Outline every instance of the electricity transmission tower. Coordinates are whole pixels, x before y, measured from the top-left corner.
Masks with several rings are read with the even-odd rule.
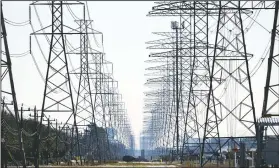
[[[63,5],[68,4],[61,1],[53,1],[50,3],[33,3],[30,5],[51,5],[51,13],[52,21],[51,25],[46,27],[31,34],[32,35],[50,35],[51,39],[50,42],[50,46],[47,69],[45,81],[44,92],[42,107],[39,124],[37,131],[40,134],[43,122],[43,118],[50,114],[55,117],[59,118],[59,115],[63,114],[63,118],[67,118],[57,136],[59,137],[62,131],[68,126],[72,127],[75,131],[75,134],[72,133],[76,140],[74,145],[73,137],[71,141],[72,147],[70,152],[72,158],[73,152],[73,146],[77,146],[77,155],[80,156],[79,137],[78,129],[76,121],[76,114],[72,92],[70,76],[69,71],[68,62],[65,49],[65,35],[70,34],[81,34],[77,31],[73,32],[65,32],[64,28],[68,28],[63,23]],[[40,140],[39,136],[36,142],[36,151],[35,166],[39,166]],[[48,27],[52,28],[50,32],[45,32]],[[70,3],[73,4],[81,4],[79,3]]]
[[[279,24],[278,19],[279,2],[276,0],[275,5],[273,25],[271,33],[271,42],[268,61],[266,81],[264,91],[264,97],[261,117],[258,121],[257,154],[257,160],[256,167],[265,167],[269,163],[265,163],[263,158],[264,154],[263,150],[268,142],[269,144],[269,139],[266,135],[270,134],[275,135],[275,139],[279,140],[279,134],[278,130],[279,122],[278,118],[279,114],[279,83],[278,79],[279,61],[278,52],[279,54],[278,47],[278,26]]]
[[[235,129],[241,130],[242,134],[247,135],[247,133],[254,136],[256,135],[256,120],[253,94],[252,90],[249,66],[248,61],[252,55],[247,53],[245,37],[243,25],[244,12],[240,10],[241,6],[240,2],[222,3],[220,0],[219,4],[217,25],[212,64],[210,70],[210,82],[207,103],[205,123],[202,149],[201,154],[202,156],[206,153],[210,153],[217,158],[221,157],[217,153],[221,153],[221,149],[224,144],[221,144],[220,137],[225,134],[220,135],[220,129],[225,126],[223,121],[228,118],[239,123],[235,125]],[[226,92],[225,97],[234,94],[234,99],[232,103],[227,103],[222,99],[215,96],[229,79],[229,89],[236,89],[240,94],[232,93]],[[230,37],[224,33],[224,29],[230,29],[234,28],[230,35]],[[207,161],[202,157],[201,160],[201,166],[205,165]],[[232,10],[224,8],[234,7],[235,6],[239,7]],[[219,46],[222,47],[218,49]]]
[[[16,135],[18,139],[16,143],[17,144],[11,144],[12,146],[16,145],[15,147],[19,149],[20,154],[21,158],[21,163],[23,167],[26,167],[26,161],[23,143],[22,131],[22,127],[20,125],[20,119],[17,101],[15,88],[13,78],[12,68],[12,64],[9,49],[7,38],[7,34],[5,24],[3,13],[2,2],[1,3],[1,41],[3,38],[4,46],[4,50],[5,52],[3,57],[2,55],[1,64],[1,96],[1,102],[2,110],[0,115],[3,117],[3,112],[7,112],[13,115],[15,122],[14,120],[17,130],[17,131]],[[5,133],[2,130],[7,129],[9,128],[9,124],[12,124],[3,122],[3,128],[1,129],[1,144],[5,141],[5,143],[9,143],[7,139],[3,138],[2,132]],[[5,81],[9,82],[8,87],[4,88],[2,84]],[[9,106],[9,103],[5,102],[5,98],[11,98],[11,103]],[[7,146],[6,145],[2,145],[0,146],[4,149],[5,147],[5,152],[9,150]],[[1,127],[2,125],[2,121],[5,121],[5,118],[1,119]],[[8,153],[4,154],[2,155],[8,155]],[[13,107],[13,109],[10,108]]]
[[[169,150],[165,150],[161,147],[168,144],[168,146],[172,143],[173,150],[169,151],[172,159],[176,159],[179,158],[182,144],[183,124],[184,114],[184,104],[183,104],[187,94],[185,91],[185,82],[187,82],[187,74],[188,62],[182,55],[183,49],[187,48],[187,43],[181,39],[184,39],[186,34],[184,31],[184,22],[172,22],[171,27],[172,25],[173,32],[159,32],[153,33],[168,38],[147,42],[151,45],[148,49],[162,50],[162,49],[167,51],[152,53],[148,56],[157,58],[147,61],[150,63],[159,63],[162,65],[147,68],[146,70],[156,71],[145,75],[154,77],[148,79],[146,85],[153,88],[157,88],[157,90],[145,93],[147,97],[146,102],[146,108],[152,117],[150,125],[150,131],[148,136],[154,137],[157,140],[149,143],[155,147],[156,151],[165,153]],[[159,129],[165,127],[172,131],[162,133]]]
[[[40,28],[35,31],[31,19],[32,11],[30,7],[29,21],[21,23],[10,21],[4,18],[2,12],[1,23],[1,34],[4,41],[5,55],[1,60],[1,82],[7,81],[8,85],[0,89],[2,94],[1,99],[3,109],[0,113],[4,114],[1,130],[1,145],[5,148],[6,154],[9,153],[10,146],[14,147],[12,152],[19,151],[15,160],[11,154],[6,162],[10,159],[14,162],[14,165],[26,167],[26,157],[34,159],[34,166],[37,167],[42,164],[48,164],[53,158],[58,165],[63,160],[71,164],[70,160],[74,159],[82,165],[84,159],[90,160],[90,155],[93,155],[93,159],[97,158],[99,162],[105,161],[114,158],[119,159],[126,154],[133,154],[134,146],[134,140],[124,103],[123,104],[122,96],[118,91],[118,85],[113,76],[113,64],[105,59],[104,52],[98,51],[91,46],[89,34],[93,34],[96,45],[99,47],[95,37],[96,34],[103,34],[92,29],[89,11],[88,12],[89,20],[86,20],[85,7],[83,3],[58,1],[44,2],[39,1],[31,4],[34,7]],[[37,36],[41,35],[45,37],[49,45],[48,58],[44,58],[47,64],[45,78],[42,74],[34,56],[31,50],[26,55],[31,54],[37,70],[44,81],[44,88],[42,105],[42,109],[34,108],[34,115],[29,114],[29,117],[35,117],[32,121],[23,117],[23,112],[27,111],[31,112],[30,108],[27,109],[21,108],[19,113],[15,92],[9,48],[7,41],[5,22],[15,26],[19,26],[31,25],[33,32],[31,35],[35,36],[38,47],[44,57],[44,51]],[[50,9],[51,15],[51,22],[49,26],[44,27],[42,23],[36,6],[45,6]],[[67,14],[64,10],[67,6],[69,13],[80,26],[76,29],[68,26]],[[83,19],[79,19],[72,10],[70,5],[83,5]],[[80,41],[78,48],[73,48],[70,41],[65,38],[71,35],[79,35]],[[69,54],[79,55],[79,69],[74,69]],[[75,85],[70,76],[71,73],[78,77],[78,89],[76,90]],[[27,121],[32,123],[31,133],[28,132],[29,127]],[[17,140],[11,140],[11,136],[16,136]],[[50,116],[56,119],[51,121]],[[27,153],[23,150],[26,146]],[[11,122],[11,117],[15,119]],[[31,145],[28,144],[31,139]]]
[[[179,145],[180,150],[177,154],[182,161],[185,154],[196,152],[200,150],[199,136],[203,123],[197,119],[197,110],[196,106],[199,104],[205,105],[205,92],[207,91],[208,77],[207,72],[208,74],[207,54],[208,50],[207,39],[208,35],[206,30],[208,25],[207,20],[207,14],[200,14],[195,15],[195,6],[199,6],[197,8],[206,8],[206,2],[177,2],[168,4],[168,2],[157,2],[159,10],[156,5],[153,9],[153,11],[149,12],[149,16],[178,16],[181,25],[183,25],[178,33],[179,37],[178,43],[179,45],[177,55],[175,49],[165,52],[157,54],[152,54],[149,56],[168,57],[175,59],[175,56],[178,55],[180,69],[178,74],[181,79],[180,93],[179,94],[181,105],[181,109],[177,117],[181,118],[180,124],[180,140]],[[164,60],[161,57],[160,59],[154,60],[151,62],[159,62]],[[190,142],[189,139],[194,140],[194,142]],[[183,7],[185,11],[179,9]],[[195,149],[192,148],[196,145]],[[163,68],[168,69],[165,67],[160,67]],[[168,102],[168,99],[164,100]]]
[[[104,61],[103,57],[103,53],[99,52],[95,52],[94,54],[93,52],[92,68],[95,72],[95,73],[92,77],[92,78],[94,82],[94,99],[93,103],[94,107],[94,112],[96,115],[96,125],[98,125],[106,130],[101,133],[98,134],[103,138],[100,140],[101,152],[101,160],[109,159],[111,157],[110,148],[109,141],[108,143],[107,126],[108,122],[106,117],[107,115],[107,108],[106,103],[108,99],[107,98],[108,94],[112,94],[106,89],[108,87],[108,83],[110,83],[109,79],[105,74],[103,70]]]
[[[253,10],[267,10],[274,9],[274,2],[269,2],[259,1],[255,2],[219,1],[173,1],[171,2],[156,2],[149,14],[151,16],[177,16],[184,24],[184,28],[180,33],[181,38],[180,42],[183,47],[179,48],[179,56],[184,57],[186,67],[180,72],[187,77],[180,79],[182,80],[181,93],[185,97],[182,101],[184,105],[179,115],[184,116],[182,132],[180,154],[181,162],[190,155],[195,154],[200,154],[201,164],[202,168],[207,163],[209,158],[221,158],[221,148],[232,142],[231,146],[239,147],[237,140],[242,138],[249,137],[255,140],[257,132],[255,111],[253,94],[251,84],[251,77],[249,67],[249,61],[253,55],[248,53],[246,47],[245,34],[246,28],[243,22],[252,17],[251,16]],[[156,132],[156,128],[153,127],[156,121],[152,117],[146,121],[146,132]],[[151,141],[163,138],[159,135],[152,133]],[[166,61],[166,59],[160,58],[149,61],[155,63]],[[154,116],[159,107],[154,106],[153,111]],[[173,53],[173,51],[164,52],[164,56]],[[163,127],[166,131],[162,132],[169,132],[171,128]],[[163,70],[160,72],[149,75],[154,75],[162,74]],[[161,112],[168,117],[165,109]],[[159,67],[167,71],[167,66]],[[164,148],[169,148],[165,145],[160,145]]]
[[[90,48],[89,34],[102,34],[99,32],[95,31],[90,28],[91,20],[87,20],[83,19],[84,20],[76,20],[80,28],[80,44],[79,51],[74,50],[69,52],[69,54],[80,54],[80,64],[79,73],[73,73],[79,76],[78,88],[77,95],[77,99],[75,104],[77,125],[78,128],[87,129],[88,126],[93,126],[94,128],[89,130],[85,132],[87,138],[87,132],[89,132],[90,139],[88,149],[93,148],[93,153],[94,157],[99,157],[99,160],[101,160],[100,156],[100,152],[99,136],[97,127],[96,123],[95,112],[93,105],[93,101],[92,92],[93,89],[91,75],[94,74],[89,66],[89,55],[92,54]],[[93,139],[91,134],[94,134],[95,138],[94,137],[95,143],[92,143]],[[90,146],[94,144],[96,146]],[[84,156],[87,153],[83,153]]]

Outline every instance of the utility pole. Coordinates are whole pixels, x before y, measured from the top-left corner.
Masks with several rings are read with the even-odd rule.
[[[49,164],[49,160],[50,154],[48,146],[49,147],[50,147],[49,140],[48,138],[46,141],[47,146],[46,151],[45,151],[47,156],[45,157],[47,157],[46,160],[46,164],[48,165]],[[50,129],[50,123],[51,125],[50,121],[56,121],[54,120],[50,120],[50,116],[46,119],[47,123],[48,135],[46,136],[50,137],[50,132],[51,134]]]
[[[35,163],[36,153],[37,151],[36,146],[36,142],[38,138],[38,132],[34,135],[33,146],[33,153],[32,151],[33,157],[33,163]],[[33,117],[34,117],[33,120],[34,120],[33,131],[36,132],[36,128],[38,125],[38,118],[37,114],[38,116],[37,110],[35,105],[33,112],[34,112]],[[30,116],[31,117],[32,117],[31,113]]]
[[[182,29],[185,27],[178,25],[179,23],[175,21],[176,22],[171,22],[171,27],[174,31],[175,29],[175,77],[175,88],[176,94],[175,92],[176,100],[176,115],[175,119],[176,131],[176,157],[180,156],[179,155],[179,100],[179,90],[180,92],[179,83],[179,31],[177,30]]]
[[[176,62],[175,60],[176,64],[176,124],[177,138],[176,143],[177,149],[176,153],[178,158],[179,150],[179,87],[178,83],[179,85],[178,79],[179,81],[178,66],[178,28],[175,28],[176,34]]]
[[[2,142],[4,142],[4,138],[2,136],[2,106],[0,103],[0,132],[1,130],[0,135],[0,156],[2,156]],[[2,40],[0,37],[0,60],[2,60]],[[0,81],[0,101],[2,104],[2,81]],[[0,18],[2,18],[2,0],[0,0],[0,6],[1,4],[0,11]],[[0,62],[0,76],[2,76],[2,66]],[[2,32],[2,22],[0,22],[0,32]],[[2,159],[0,159],[0,166],[2,166]],[[4,104],[4,101],[3,102]]]
[[[4,137],[2,137],[2,107],[0,103],[0,132],[1,130],[0,135],[0,156],[2,156],[2,143],[4,143]],[[0,59],[2,63],[2,40],[0,37]],[[2,81],[0,81],[0,101],[2,104]],[[0,18],[2,18],[2,0],[0,0],[0,6],[1,4],[0,11]],[[2,76],[2,65],[0,62],[0,76]],[[2,22],[0,22],[0,32],[2,32]],[[2,159],[0,159],[0,166],[2,166]],[[4,104],[4,101],[3,102]]]
[[[58,160],[58,123],[56,118],[55,123],[55,129],[56,127],[55,131],[56,135],[54,136],[56,136],[55,141],[55,153],[56,161],[57,165],[59,165]]]

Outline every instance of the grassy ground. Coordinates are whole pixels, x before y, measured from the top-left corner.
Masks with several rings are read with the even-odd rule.
[[[176,165],[172,164],[168,164],[160,162],[128,162],[130,163],[123,162],[119,162],[117,163],[112,163],[97,165],[85,166],[87,165],[81,166],[76,165],[70,166],[64,165],[63,167],[62,165],[56,166],[40,166],[40,168],[48,168],[52,167],[57,168],[64,168],[68,167],[75,168],[85,168],[106,167],[134,167],[138,168],[153,167],[163,168],[164,167],[177,167]]]
[[[46,166],[40,166],[40,168],[52,168],[50,167],[57,168],[65,168],[69,167],[74,168],[94,168],[98,167],[102,168],[107,167],[135,167],[137,168],[154,167],[162,168],[167,167],[165,168],[170,167],[189,168],[196,168],[200,167],[200,165],[196,163],[192,162],[186,162],[181,165],[179,162],[168,163],[160,162],[127,162],[129,163],[123,162],[117,162],[113,163],[109,163],[97,165],[82,165],[84,166],[75,165],[69,166],[65,164],[66,165],[58,165],[60,166],[55,165],[51,166],[52,165]],[[216,163],[207,163],[205,166],[205,168],[227,168],[229,167],[229,163],[225,163],[221,165],[219,163],[218,167]],[[231,163],[231,167],[235,167],[232,165]]]
[[[143,167],[176,167],[175,165],[171,164],[167,164],[160,162],[128,162],[130,163],[123,162],[119,162],[117,163],[113,163],[107,164],[96,166],[97,167],[140,167],[138,168]]]

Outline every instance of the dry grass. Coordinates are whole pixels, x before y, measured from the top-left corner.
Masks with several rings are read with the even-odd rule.
[[[178,162],[169,163],[161,162],[127,162],[129,163],[124,162],[120,162],[112,161],[114,162],[104,163],[106,164],[101,164],[87,165],[80,166],[78,165],[69,166],[66,164],[61,165],[45,166],[39,166],[42,168],[52,168],[50,167],[59,168],[64,168],[68,167],[75,168],[87,168],[106,167],[135,167],[139,168],[152,167],[171,167],[190,168],[197,168],[201,166],[196,162],[196,163],[192,161],[186,161],[185,163],[181,164]],[[231,161],[231,165],[229,167],[229,162],[225,162],[224,164],[219,164],[217,167],[217,163],[208,163],[203,167],[208,168],[225,168],[234,167],[233,163]]]

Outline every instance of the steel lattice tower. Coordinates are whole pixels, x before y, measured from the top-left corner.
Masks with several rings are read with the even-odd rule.
[[[199,120],[201,111],[195,107],[205,104],[205,93],[208,89],[209,60],[209,56],[208,25],[208,13],[207,15],[208,2],[192,2],[193,10],[188,11],[194,15],[191,18],[191,22],[193,22],[193,26],[190,25],[192,32],[191,40],[193,39],[192,47],[188,50],[190,61],[190,67],[189,69],[190,73],[190,77],[189,92],[186,110],[184,137],[183,144],[182,157],[183,159],[185,151],[186,156],[199,152],[201,148],[200,143],[201,132],[200,130],[204,124]],[[202,9],[206,12],[200,14],[196,9]]]
[[[219,2],[219,10],[216,34],[213,57],[210,73],[210,84],[207,102],[207,106],[203,140],[201,155],[203,156],[206,148],[208,149],[206,153],[211,153],[216,156],[216,153],[221,153],[221,149],[223,145],[220,141],[220,129],[223,121],[229,116],[231,116],[239,122],[243,127],[238,126],[243,132],[247,131],[254,135],[256,134],[256,120],[254,103],[248,61],[251,56],[247,53],[246,48],[243,24],[243,13],[240,9],[240,3],[226,3]],[[225,101],[220,99],[215,96],[218,91],[218,87],[222,86],[228,78],[230,79],[230,83],[234,83],[234,85],[238,85],[241,95],[235,98],[234,104],[229,108]],[[226,28],[234,27],[233,37],[229,38],[223,33]],[[238,6],[238,10],[223,9],[224,5],[227,7],[234,6]],[[201,166],[204,166],[207,161],[204,161],[202,156],[201,161]],[[226,63],[233,65],[227,68]],[[222,49],[216,49],[221,45]]]
[[[201,152],[201,160],[206,153],[216,158],[220,152],[222,147],[230,141],[238,145],[234,139],[244,137],[251,134],[255,140],[256,128],[256,123],[255,114],[248,62],[251,58],[253,54],[248,54],[246,50],[243,21],[251,15],[251,10],[274,9],[274,2],[267,3],[262,1],[252,2],[243,2],[231,1],[227,2],[211,1],[205,2],[201,1],[197,2],[192,1],[186,2],[166,2],[156,2],[149,15],[154,16],[176,16],[184,21],[186,31],[184,30],[187,35],[184,35],[182,41],[188,45],[181,53],[181,57],[189,57],[184,59],[188,62],[189,68],[187,68],[181,73],[190,74],[183,80],[189,80],[182,85],[186,93],[183,101],[188,105],[185,108],[184,118],[183,141],[181,153],[182,158],[192,153]],[[238,134],[232,137],[226,135],[224,128],[226,128],[225,123],[229,120],[236,121],[235,128],[242,130],[235,133],[227,131],[227,134]],[[209,28],[209,23],[212,24],[212,20],[217,20],[217,29]],[[236,97],[235,101],[229,100],[232,94],[240,93]],[[202,167],[208,161],[202,160]],[[154,120],[150,119],[150,125],[153,125]],[[200,138],[204,138],[202,144]],[[144,128],[148,130],[153,128]],[[224,93],[220,92],[225,89]],[[219,142],[222,137],[223,141]],[[159,59],[153,61],[159,61]],[[167,68],[162,66],[161,68]]]
[[[279,105],[279,102],[278,101],[272,102],[269,103],[269,99],[271,99],[274,97],[268,97],[271,96],[275,96],[276,99],[274,100],[278,100],[278,95],[277,91],[278,83],[274,82],[271,80],[274,75],[274,77],[278,77],[277,76],[271,72],[278,68],[278,57],[276,53],[277,52],[279,52],[275,49],[276,45],[276,40],[275,40],[278,35],[278,14],[279,2],[276,2],[275,9],[273,26],[272,31],[271,40],[270,53],[268,61],[267,77],[266,82],[263,107],[262,113],[262,117],[275,116],[279,115],[275,113],[278,112],[274,109]],[[275,110],[276,112],[273,111]]]
[[[276,129],[279,125],[278,115],[279,116],[278,109],[279,111],[279,87],[278,82],[279,84],[278,77],[279,63],[278,54],[279,52],[277,47],[278,45],[278,27],[279,23],[278,19],[279,11],[279,2],[276,1],[274,13],[274,17],[272,30],[271,35],[271,42],[269,55],[268,62],[267,71],[266,82],[264,90],[264,97],[262,111],[262,115],[258,122],[257,153],[257,158],[256,167],[266,167],[263,156],[264,156],[263,151],[265,144],[269,143],[269,138],[265,135],[270,134],[275,135],[275,137],[278,141],[279,134]]]
[[[107,101],[106,97],[109,92],[106,92],[105,87],[105,83],[108,82],[108,77],[106,77],[104,72],[103,71],[103,66],[104,62],[103,57],[103,53],[99,52],[96,52],[92,54],[93,56],[92,65],[94,65],[93,70],[94,68],[95,74],[93,75],[94,89],[94,99],[93,103],[94,107],[94,112],[96,115],[96,125],[101,127],[105,129],[105,132],[99,133],[99,135],[103,137],[100,141],[101,151],[101,160],[104,160],[110,158],[110,152],[107,131],[106,106],[106,101]]]
[[[96,146],[97,150],[92,150],[95,151],[94,155],[95,157],[99,156],[98,160],[101,160],[100,155],[100,149],[98,129],[97,128],[94,107],[93,108],[92,86],[92,82],[90,76],[92,75],[92,71],[89,66],[89,54],[91,54],[89,51],[90,48],[89,43],[89,38],[88,34],[92,34],[90,30],[90,32],[88,32],[89,28],[89,24],[90,25],[92,21],[88,20],[78,20],[77,22],[80,28],[81,35],[80,36],[80,68],[78,90],[77,95],[76,106],[77,126],[83,128],[83,129],[88,127],[88,126],[93,124],[93,129],[89,130],[90,140],[91,141],[93,141],[91,134],[94,134],[96,143]],[[89,144],[88,148],[95,148],[91,142],[89,142]],[[92,33],[96,34],[99,32],[94,32]],[[83,155],[85,154],[84,152]]]
[[[1,3],[1,41],[3,37],[4,45],[5,55],[1,60],[1,73],[2,71],[1,78],[1,83],[2,83],[6,80],[7,80],[9,84],[9,88],[6,90],[1,89],[2,94],[1,101],[2,110],[0,116],[5,111],[9,111],[11,114],[11,109],[9,109],[9,103],[5,102],[5,95],[7,99],[8,98],[12,98],[11,106],[12,105],[14,113],[15,122],[17,126],[17,130],[18,144],[12,144],[13,146],[16,145],[19,150],[21,157],[21,163],[23,167],[26,167],[26,161],[23,143],[22,132],[22,128],[20,124],[20,119],[17,101],[15,88],[13,78],[12,68],[12,64],[9,49],[7,38],[7,34],[5,24],[3,13],[2,2]],[[1,144],[2,148],[7,148],[7,146],[2,146]],[[4,124],[2,129],[6,129],[5,128]],[[2,134],[2,130],[1,129],[1,134]],[[2,139],[1,138],[1,143],[2,143]],[[5,136],[1,135],[1,137]],[[2,120],[1,123],[2,125]]]
[[[72,92],[69,70],[68,65],[65,48],[65,42],[64,35],[68,33],[64,33],[63,16],[63,1],[52,1],[51,4],[52,16],[51,31],[50,33],[46,33],[38,31],[31,34],[33,35],[46,34],[51,36],[50,46],[46,76],[43,99],[42,108],[40,119],[40,124],[37,131],[40,133],[40,130],[43,123],[43,118],[49,114],[59,114],[64,113],[63,117],[67,119],[63,125],[58,136],[64,129],[68,125],[75,130],[76,143],[78,150],[78,154],[80,157],[79,144],[79,137],[77,125],[76,120],[76,115]],[[35,166],[38,166],[40,140],[38,138],[37,142],[36,161]],[[72,147],[70,152],[72,157],[73,152]],[[34,5],[40,5],[35,3]],[[73,143],[72,139],[70,143]]]
[[[15,97],[15,90],[13,85],[10,55],[8,49],[6,35],[6,29],[2,27],[7,60],[1,60],[4,71],[2,76],[2,80],[10,77],[11,87],[13,99],[16,122],[18,130],[10,133],[19,136],[19,142],[22,166],[25,166],[25,154],[22,143],[23,143],[22,133],[32,139],[32,153],[27,153],[27,158],[30,155],[34,156],[34,164],[36,168],[42,163],[48,164],[51,158],[55,159],[57,164],[62,160],[67,160],[69,165],[73,157],[77,157],[86,156],[90,152],[94,153],[95,157],[99,156],[98,161],[105,161],[114,158],[120,159],[120,157],[126,154],[132,154],[134,147],[134,140],[124,103],[121,96],[118,92],[116,82],[113,77],[113,66],[111,69],[106,66],[112,63],[104,59],[104,53],[91,48],[89,34],[103,34],[94,30],[90,25],[91,21],[85,19],[85,11],[83,11],[84,19],[78,20],[79,28],[75,29],[64,24],[64,13],[63,8],[65,5],[74,19],[75,16],[69,5],[84,5],[79,2],[70,3],[61,1],[54,1],[50,2],[35,2],[30,5],[44,5],[50,8],[52,21],[50,26],[43,27],[36,8],[34,7],[41,29],[35,32],[31,20],[31,10],[29,10],[30,18],[29,22],[23,25],[30,24],[33,30],[32,35],[36,35],[50,36],[51,41],[46,37],[49,46],[49,55],[47,61],[47,66],[42,107],[42,109],[34,108],[34,116],[32,134],[25,130],[28,126],[22,123],[26,120],[23,116],[23,111],[32,111],[21,108],[21,119],[19,113]],[[80,57],[80,65],[78,74],[73,66],[68,54],[78,54]],[[80,43],[77,49],[73,48],[70,41],[65,38],[69,35],[80,35]],[[69,75],[74,73],[78,78],[78,92],[75,87]],[[38,72],[41,74],[40,70],[30,48],[30,52],[37,67]],[[36,36],[36,41],[44,57],[44,53]],[[69,72],[68,61],[69,61],[74,72]],[[50,116],[56,119],[55,127],[50,119]],[[9,104],[3,100],[3,106],[7,107]],[[74,49],[69,52],[65,52],[71,47]],[[76,101],[73,100],[75,93],[77,94]],[[3,26],[4,21],[3,14],[1,20]],[[76,158],[83,164],[81,159]],[[7,130],[8,127],[1,127]],[[89,62],[89,57],[93,58]]]
[[[186,86],[188,75],[187,70],[189,61],[182,56],[183,51],[188,47],[186,42],[181,39],[186,39],[185,35],[184,22],[173,22],[172,24],[173,32],[161,32],[153,33],[168,38],[147,42],[154,45],[147,47],[150,49],[160,49],[169,50],[165,52],[151,53],[149,57],[159,57],[156,59],[151,60],[147,62],[153,63],[155,62],[164,64],[158,66],[147,68],[147,70],[158,71],[146,75],[155,77],[148,79],[146,84],[155,87],[159,87],[156,92],[153,91],[145,95],[152,98],[147,100],[146,108],[150,108],[150,113],[152,116],[150,128],[155,132],[149,134],[158,140],[149,145],[156,147],[156,151],[160,153],[160,149],[164,153],[168,151],[162,148],[162,144],[171,144],[173,141],[172,147],[175,149],[170,151],[171,156],[174,159],[179,157],[182,144],[183,134],[183,129],[184,107],[185,106],[183,101],[187,96],[185,85]],[[160,127],[168,127],[169,129],[176,128],[171,131],[163,133],[160,133]],[[157,101],[154,103],[150,102]]]

